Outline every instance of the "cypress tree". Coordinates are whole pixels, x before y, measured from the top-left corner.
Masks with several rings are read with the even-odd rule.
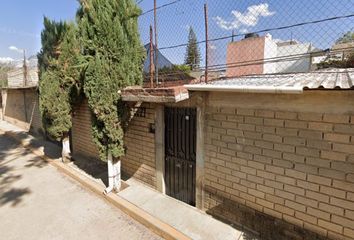
[[[80,72],[78,69],[80,50],[78,43],[76,34],[77,32],[74,24],[65,24],[66,32],[62,32],[60,37],[56,35],[48,41],[49,42],[53,39],[57,39],[57,45],[52,48],[53,52],[47,52],[44,47],[41,52],[45,57],[42,59],[46,60],[40,63],[41,72],[41,76],[39,84],[40,98],[40,109],[45,129],[48,134],[55,139],[62,142],[63,146],[62,156],[64,161],[67,159],[70,152],[68,135],[72,125],[72,107],[76,100],[80,94],[81,84]],[[42,37],[53,36],[53,35],[42,33]],[[42,41],[47,42],[46,39],[42,39]],[[51,27],[56,24],[50,24]],[[44,33],[48,30],[45,28]]]
[[[196,35],[192,27],[190,27],[189,32],[188,43],[185,56],[185,64],[191,66],[189,67],[193,70],[199,68],[201,59],[200,56],[200,50],[197,43],[198,42],[197,39]]]
[[[40,51],[37,55],[39,68],[39,78],[41,78],[43,73],[48,69],[49,65],[49,60],[58,58],[58,51],[59,45],[64,35],[67,30],[67,24],[61,21],[59,22],[53,21],[46,17],[44,17],[44,28],[41,34],[41,43],[42,47]]]
[[[92,132],[94,141],[98,148],[101,160],[108,161],[108,166],[109,172],[113,163],[112,156],[118,159],[125,154],[123,140],[124,128],[124,116],[127,110],[121,100],[120,90],[128,86],[142,84],[142,73],[144,57],[144,49],[140,41],[137,19],[140,13],[140,9],[137,6],[134,0],[121,0],[117,1],[105,0],[81,0],[79,9],[77,15],[83,50],[83,56],[86,66],[84,77],[84,91],[93,114]],[[119,175],[120,169],[116,169],[115,175]],[[119,188],[119,183],[116,183],[114,188]]]

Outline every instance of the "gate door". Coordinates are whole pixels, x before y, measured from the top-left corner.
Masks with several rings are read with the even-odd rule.
[[[190,108],[165,108],[165,172],[166,194],[193,206],[195,206],[196,172],[196,109]]]

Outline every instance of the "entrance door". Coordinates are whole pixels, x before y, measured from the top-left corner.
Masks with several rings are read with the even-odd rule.
[[[195,206],[196,172],[196,109],[192,108],[165,108],[165,172],[166,194],[193,206]]]

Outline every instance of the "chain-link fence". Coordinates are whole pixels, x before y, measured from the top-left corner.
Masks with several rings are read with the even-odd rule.
[[[145,79],[147,84],[161,85],[165,86],[170,83],[183,82],[202,82],[225,78],[231,78],[248,75],[277,74],[315,71],[322,68],[339,67],[343,68],[354,67],[353,53],[354,49],[354,0],[313,0],[309,1],[301,0],[297,1],[287,0],[278,1],[212,0],[156,0],[156,11],[154,11],[154,0],[138,0],[143,12],[139,19],[139,23],[141,39],[145,45],[147,56],[144,67]]]

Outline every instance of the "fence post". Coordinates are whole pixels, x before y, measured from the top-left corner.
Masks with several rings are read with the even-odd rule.
[[[159,83],[158,68],[158,41],[157,24],[157,5],[156,1],[158,0],[154,0],[154,23],[155,41],[155,74],[156,85],[157,87]]]
[[[152,88],[154,87],[153,80],[153,74],[154,76],[153,70],[154,72],[153,67],[153,61],[154,63],[153,54],[154,49],[153,44],[153,30],[151,24],[150,27],[150,57],[149,55],[150,59],[150,63],[149,67],[150,75],[150,87]]]
[[[205,49],[206,47],[205,52],[205,83],[209,82],[208,81],[208,56],[209,50],[208,33],[208,9],[207,4],[204,4],[204,8],[205,26],[205,44],[206,42]]]

